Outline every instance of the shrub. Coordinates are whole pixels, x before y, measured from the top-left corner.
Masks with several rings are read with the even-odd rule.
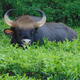
[[[0,18],[1,18],[3,14],[2,5],[0,2]]]

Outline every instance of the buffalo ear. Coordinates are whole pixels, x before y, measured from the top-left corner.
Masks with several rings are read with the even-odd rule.
[[[6,29],[5,28],[4,33],[8,35],[12,35],[14,32],[14,31],[10,29]]]

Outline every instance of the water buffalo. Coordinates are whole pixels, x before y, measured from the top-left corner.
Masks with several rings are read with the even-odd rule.
[[[72,29],[66,25],[62,23],[48,22],[46,22],[46,16],[44,12],[40,10],[36,10],[41,13],[42,17],[31,16],[29,15],[24,15],[19,17],[15,20],[11,20],[9,17],[9,12],[10,12],[14,9],[11,9],[9,10],[5,13],[4,18],[5,22],[10,26],[12,27],[10,29],[6,29],[3,31],[7,34],[12,36],[11,43],[15,44],[17,43],[21,46],[22,46],[26,43],[29,44],[27,43],[32,44],[34,42],[40,41],[42,43],[44,42],[44,38],[46,38],[50,41],[54,41],[58,42],[60,41],[62,42],[66,40],[66,39],[70,41],[72,41],[77,38],[77,33]]]

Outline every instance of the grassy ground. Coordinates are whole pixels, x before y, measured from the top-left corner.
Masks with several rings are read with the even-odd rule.
[[[10,44],[10,37],[5,35],[3,32],[4,29],[9,27],[5,24],[4,24],[2,20],[0,20],[0,80],[47,80],[45,79],[50,80],[80,80],[80,39],[76,40],[72,42],[67,41],[62,44],[63,43],[57,43],[57,44],[54,42],[50,43],[52,42],[46,42],[45,40],[45,45],[40,46],[36,45],[35,46],[33,45],[29,47],[27,48],[29,49],[23,50],[22,48],[18,48],[14,47]],[[78,32],[78,37],[80,34],[80,28],[79,28],[74,29]]]

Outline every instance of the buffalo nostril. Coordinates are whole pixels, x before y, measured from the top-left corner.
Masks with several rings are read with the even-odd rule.
[[[31,41],[28,42],[31,43]]]
[[[25,43],[24,39],[23,41],[22,39],[22,43]]]

